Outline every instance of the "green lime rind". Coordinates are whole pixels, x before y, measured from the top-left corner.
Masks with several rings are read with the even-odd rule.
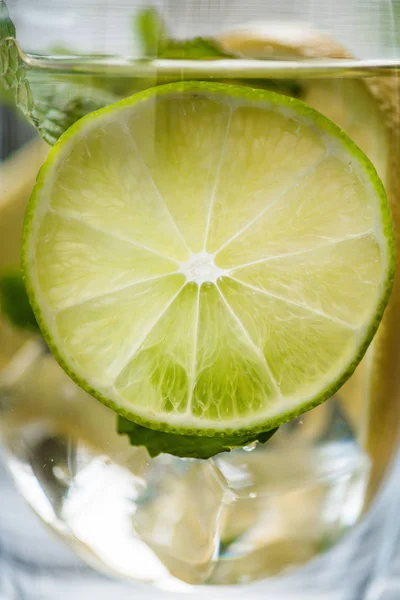
[[[22,250],[22,263],[29,299],[44,338],[55,357],[67,374],[83,389],[123,417],[147,428],[170,433],[209,437],[220,436],[241,436],[252,435],[274,429],[308,411],[330,398],[349,378],[363,357],[376,332],[389,299],[394,279],[395,269],[395,250],[393,228],[385,191],[374,166],[354,142],[335,124],[300,100],[264,90],[216,83],[196,82],[178,82],[147,89],[112,105],[85,116],[62,135],[50,152],[46,161],[39,172],[36,185],[31,196],[24,222]],[[248,423],[236,427],[194,426],[165,420],[158,415],[150,414],[145,416],[134,411],[134,407],[126,408],[93,387],[89,381],[71,369],[47,328],[42,309],[37,302],[31,271],[31,260],[30,239],[38,199],[46,183],[47,176],[63,147],[88,125],[98,118],[102,118],[124,108],[138,106],[152,97],[178,93],[202,93],[215,98],[221,97],[233,103],[236,101],[259,105],[263,103],[292,111],[337,140],[355,159],[362,168],[364,175],[372,186],[379,201],[380,216],[386,243],[386,272],[374,315],[360,336],[358,348],[351,360],[347,362],[334,381],[325,386],[314,396],[294,407],[283,411],[278,415],[266,418],[262,415]]]
[[[164,453],[170,454],[182,458],[208,459],[222,452],[229,452],[235,449],[240,448],[254,442],[265,443],[276,433],[277,429],[251,435],[216,437],[202,437],[199,445],[199,436],[195,435],[181,435],[159,431],[155,431],[136,424],[118,415],[117,420],[117,431],[121,434],[127,435],[130,441],[131,445],[145,447],[152,458]]]
[[[13,326],[36,333],[40,332],[35,316],[30,305],[21,271],[18,268],[0,275],[0,312]]]

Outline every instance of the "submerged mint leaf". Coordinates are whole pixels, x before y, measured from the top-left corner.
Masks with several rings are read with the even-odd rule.
[[[33,112],[33,102],[29,84],[26,78],[26,70],[23,61],[20,56],[18,46],[15,37],[15,27],[10,17],[6,4],[0,0],[0,74],[3,91],[12,91],[16,103],[21,109],[30,121],[35,124]]]
[[[164,22],[155,8],[151,7],[140,10],[135,16],[133,22],[134,32],[137,36],[142,48],[141,48],[143,56],[150,57],[159,56],[163,49],[164,44],[167,43],[167,31]]]
[[[11,38],[15,38],[16,31],[13,23],[10,17],[9,12],[5,3],[3,0],[0,0],[0,39]]]
[[[297,98],[301,96],[303,89],[299,82],[297,80],[289,79],[247,79],[247,85],[251,87],[266,89],[274,92],[288,95]]]
[[[73,78],[48,76],[33,71],[27,75],[35,102],[35,124],[44,140],[52,146],[66,130],[84,115],[104,107],[118,100],[119,96],[113,94],[112,92],[91,86],[85,81],[75,82]]]
[[[239,56],[224,51],[216,39],[200,37],[180,40],[169,37],[166,25],[156,9],[152,8],[145,8],[137,13],[134,20],[134,30],[140,43],[143,56],[147,58],[152,58],[198,60],[204,60],[228,58],[239,58]],[[257,87],[297,97],[301,96],[302,88],[296,80],[280,79],[247,79],[230,81],[232,83]]]
[[[117,429],[118,433],[127,435],[132,446],[145,446],[151,458],[163,453],[171,454],[183,458],[190,458],[207,459],[222,452],[228,452],[236,448],[242,447],[256,441],[261,443],[265,443],[273,436],[277,429],[258,434],[237,436],[215,437],[207,437],[192,435],[181,435],[152,430],[136,424],[118,415],[117,420]]]
[[[38,69],[27,68],[20,54],[18,44],[15,38],[16,32],[5,3],[0,0],[0,75],[2,87],[13,93],[15,103],[22,111],[27,119],[39,132],[45,141],[53,145],[63,132],[79,119],[86,114],[110,104],[134,92],[132,83],[125,79],[123,87],[120,80],[109,77],[96,77],[73,75],[57,75],[50,72],[44,72]],[[114,87],[122,88],[122,93],[115,93]]]
[[[170,39],[164,46],[161,53],[157,55],[161,58],[174,59],[184,59],[201,60],[232,57],[232,55],[225,53],[219,45],[215,41],[200,37],[186,40],[176,40]]]
[[[189,39],[180,40],[169,37],[167,28],[163,20],[155,8],[144,8],[136,14],[133,22],[134,26],[134,31],[138,38],[143,56],[147,58],[188,59],[202,59],[219,58],[231,56],[224,52],[217,42],[213,40],[200,37]]]
[[[35,317],[29,302],[22,274],[20,270],[16,270],[11,272],[3,274],[0,278],[0,312],[16,327],[36,332],[40,331]]]

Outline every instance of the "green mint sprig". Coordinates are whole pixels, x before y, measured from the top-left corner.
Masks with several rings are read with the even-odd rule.
[[[222,58],[233,58],[233,55],[225,53],[217,41],[201,37],[181,40],[175,39],[170,37],[165,23],[155,8],[146,8],[139,11],[135,16],[133,22],[133,29],[141,47],[141,52],[144,57],[149,58],[186,59],[195,59],[200,60]]]
[[[29,83],[27,79],[25,66],[20,56],[18,47],[15,37],[16,33],[14,24],[10,18],[6,4],[0,0],[0,76],[2,83],[2,87],[7,91],[13,93],[15,102],[34,125],[38,125],[34,113],[34,108],[32,95]]]
[[[0,78],[4,89],[14,94],[14,102],[21,110],[27,119],[39,132],[45,141],[53,145],[63,132],[84,115],[118,100],[118,96],[110,89],[99,87],[96,80],[92,83],[91,78],[80,78],[76,76],[59,76],[27,67],[21,57],[18,44],[16,40],[16,31],[4,1],[0,0]]]
[[[37,322],[29,302],[22,274],[19,268],[5,273],[0,276],[0,315],[3,315],[10,323],[16,327],[37,333],[40,332]]]
[[[210,437],[183,435],[173,434],[149,429],[136,424],[122,417],[118,416],[117,421],[117,431],[121,434],[127,435],[130,441],[131,445],[146,447],[148,452],[151,457],[155,457],[162,453],[168,453],[183,458],[187,458],[208,459],[222,452],[227,452],[250,444],[257,441],[261,443],[265,443],[273,436],[277,429],[272,430],[258,434],[236,436],[214,437]]]
[[[133,28],[140,45],[142,55],[148,58],[197,60],[233,59],[238,57],[225,51],[216,39],[200,37],[179,40],[170,37],[165,23],[155,8],[145,8],[135,15],[133,22]],[[241,83],[253,87],[262,88],[296,97],[301,96],[302,88],[296,80],[282,79],[248,79],[239,81],[235,80],[235,84]]]

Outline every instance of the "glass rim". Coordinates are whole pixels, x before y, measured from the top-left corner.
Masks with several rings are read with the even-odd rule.
[[[253,79],[271,77],[278,79],[293,78],[319,78],[323,76],[338,78],[353,78],[397,75],[400,70],[400,59],[341,59],[318,58],[291,60],[273,60],[238,58],[222,58],[203,60],[177,59],[146,59],[128,56],[104,55],[46,55],[25,53],[17,43],[19,55],[27,68],[48,71],[58,74],[121,76],[138,78],[158,76],[185,78],[230,78]]]

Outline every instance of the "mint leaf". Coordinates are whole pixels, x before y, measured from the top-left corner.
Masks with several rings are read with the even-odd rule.
[[[21,271],[17,270],[4,274],[0,278],[0,312],[16,327],[33,331],[37,333],[40,331],[35,317],[29,302],[24,282]]]
[[[200,37],[191,39],[181,40],[174,39],[169,37],[167,28],[163,20],[156,9],[152,8],[146,8],[139,11],[135,16],[133,23],[135,32],[141,46],[142,55],[147,58],[190,59],[203,59],[229,57],[215,41]]]
[[[158,56],[161,58],[174,59],[184,59],[201,60],[221,58],[228,58],[233,56],[224,53],[218,44],[211,40],[200,37],[187,40],[176,40],[170,39],[165,43],[161,52]]]
[[[146,8],[139,11],[135,16],[133,22],[134,30],[142,47],[141,49],[144,57],[150,57],[159,56],[163,49],[164,44],[167,42],[167,32],[166,27],[157,10],[153,8]]]
[[[227,58],[240,58],[232,54],[225,52],[215,39],[200,37],[183,40],[174,39],[169,37],[167,27],[155,8],[147,8],[138,12],[134,20],[134,30],[138,38],[143,56],[149,58],[200,60],[205,60]],[[302,88],[296,80],[280,79],[247,79],[230,81],[230,83],[247,85],[251,87],[257,87],[297,97],[301,96]]]
[[[0,0],[0,75],[2,87],[13,93],[15,103],[22,111],[27,119],[39,132],[43,138],[50,144],[54,144],[63,132],[84,115],[112,103],[133,92],[132,83],[125,79],[123,87],[120,80],[109,77],[93,77],[73,75],[64,76],[29,68],[28,69],[20,55],[18,44],[15,38],[16,32],[5,3]],[[115,93],[114,87],[124,88],[122,94]]]
[[[266,89],[277,93],[284,94],[288,95],[292,97],[299,98],[303,92],[303,88],[297,80],[287,79],[250,79],[246,81],[246,85],[256,88]]]
[[[117,420],[117,429],[118,433],[127,435],[132,446],[145,446],[151,458],[163,453],[171,454],[183,458],[190,458],[207,459],[221,452],[228,452],[235,448],[239,448],[256,441],[261,443],[265,443],[273,436],[277,429],[258,434],[253,434],[240,436],[210,437],[183,435],[174,434],[152,430],[136,424],[118,415]]]
[[[83,116],[117,101],[119,97],[111,92],[89,85],[83,80],[78,83],[73,78],[52,76],[33,71],[27,74],[29,83],[35,104],[33,124],[36,126],[44,140],[52,146],[67,129]]]
[[[15,27],[9,15],[8,9],[3,0],[0,0],[0,38],[2,39],[9,38],[15,38],[16,32]]]
[[[33,102],[29,84],[26,78],[26,72],[24,64],[19,54],[18,46],[15,39],[15,28],[13,23],[10,18],[8,10],[4,2],[0,0],[0,75],[2,82],[2,88],[12,92],[14,96],[15,102],[21,109],[31,122],[35,123],[35,118],[33,114]]]

